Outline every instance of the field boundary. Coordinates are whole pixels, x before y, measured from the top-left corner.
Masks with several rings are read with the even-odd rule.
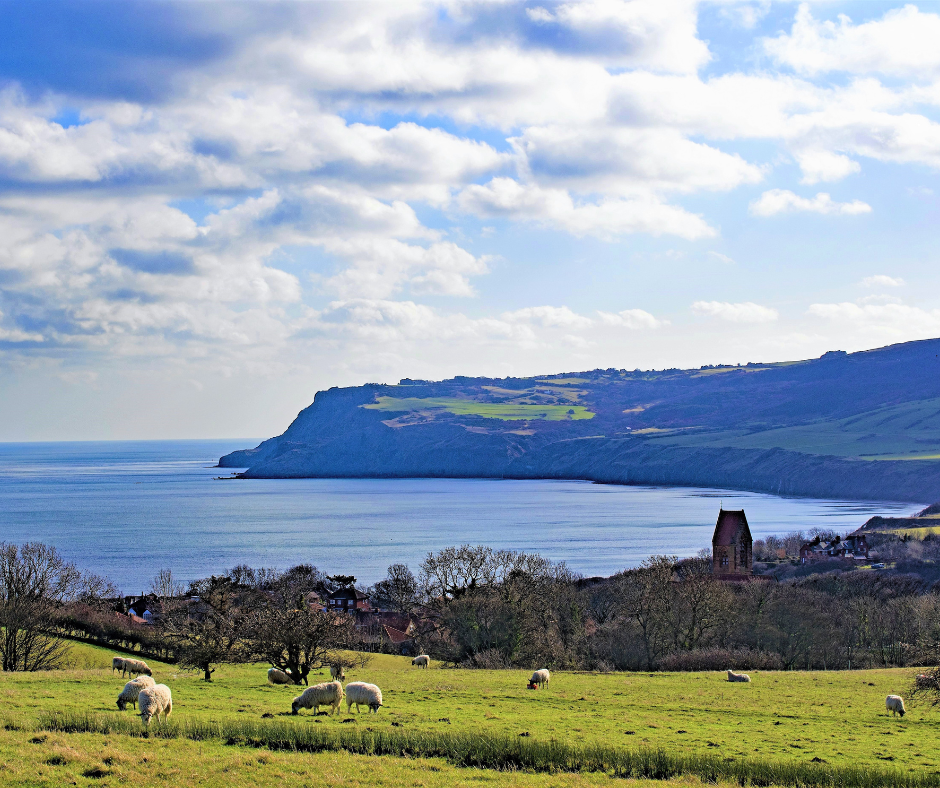
[[[40,716],[38,730],[65,733],[92,733],[166,739],[183,738],[198,741],[217,739],[227,744],[294,752],[346,751],[354,754],[441,758],[456,766],[508,771],[519,770],[538,772],[603,772],[616,777],[663,780],[692,774],[707,782],[732,782],[742,786],[789,786],[803,788],[940,788],[940,774],[820,763],[801,763],[752,758],[736,759],[707,754],[684,754],[657,748],[625,748],[595,745],[582,746],[554,740],[540,741],[521,736],[495,735],[478,731],[438,733],[325,728],[311,724],[273,720],[261,722],[171,721],[144,729],[135,718],[79,713],[54,713]]]

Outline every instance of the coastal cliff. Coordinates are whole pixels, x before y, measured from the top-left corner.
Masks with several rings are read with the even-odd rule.
[[[790,363],[657,371],[598,370],[522,379],[459,378],[438,382],[404,380],[398,386],[376,385],[321,391],[282,435],[220,459],[220,467],[243,468],[248,478],[323,477],[429,477],[570,478],[609,483],[724,487],[784,495],[929,502],[940,498],[940,340],[928,340],[853,354],[829,353],[818,359]]]

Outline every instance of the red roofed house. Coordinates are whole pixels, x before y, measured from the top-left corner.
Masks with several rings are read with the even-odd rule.
[[[753,542],[744,511],[740,510],[726,510],[720,509],[712,541],[713,566],[712,570],[714,575],[732,578],[752,576],[752,546]]]

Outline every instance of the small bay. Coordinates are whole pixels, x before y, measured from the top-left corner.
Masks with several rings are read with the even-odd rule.
[[[754,537],[816,527],[843,531],[860,527],[872,514],[907,515],[922,507],[910,504],[787,498],[734,491],[693,488],[627,487],[576,481],[531,481],[460,479],[339,479],[215,480],[228,472],[213,467],[221,454],[258,444],[251,440],[230,441],[123,441],[119,442],[0,444],[0,540],[12,542],[42,541],[53,545],[82,568],[107,575],[127,594],[141,593],[159,569],[168,567],[183,581],[218,573],[240,563],[282,568],[309,562],[330,573],[353,574],[368,584],[382,578],[389,563],[408,563],[415,571],[427,552],[463,542],[539,553],[586,575],[607,575],[637,564],[650,554],[692,555],[709,544],[719,507],[745,510]]]

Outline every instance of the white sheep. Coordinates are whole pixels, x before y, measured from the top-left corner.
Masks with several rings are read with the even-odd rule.
[[[128,702],[132,703],[136,710],[139,693],[144,689],[155,686],[155,682],[150,676],[139,676],[131,681],[127,682],[117,699],[117,705],[120,711],[124,711]]]
[[[152,671],[143,660],[129,659],[123,659],[123,668],[122,677],[126,671],[126,673],[132,675],[143,675],[152,676]]]
[[[360,704],[368,706],[371,712],[377,713],[379,707],[383,706],[382,699],[382,694],[380,688],[376,685],[363,682],[353,682],[347,685],[346,690],[347,714],[351,713],[351,706],[355,703],[358,714]]]
[[[114,657],[112,660],[112,673],[116,670],[121,671],[123,677],[123,672],[125,668],[125,659],[120,657]]]
[[[144,725],[149,726],[151,718],[155,717],[159,720],[161,712],[165,723],[172,710],[172,693],[168,686],[160,684],[152,687],[147,687],[140,691],[138,701],[140,711],[139,715]]]
[[[530,678],[528,687],[531,689],[546,687],[549,683],[550,679],[550,672],[546,669],[535,670]]]
[[[269,683],[276,685],[284,685],[293,683],[289,675],[286,673],[272,666],[267,672],[267,679]]]
[[[902,718],[906,712],[903,699],[901,696],[895,695],[888,695],[886,698],[886,709],[894,715],[899,714]]]
[[[415,657],[412,661],[412,665],[422,667],[426,669],[429,667],[430,659],[429,655],[420,655]]]
[[[330,666],[330,673],[331,679],[343,681],[346,677],[344,667],[341,665],[334,664]]]
[[[740,682],[749,683],[751,680],[749,675],[742,673],[736,673],[729,669],[728,668],[727,673],[728,678],[726,679],[730,682]]]
[[[320,706],[332,706],[331,715],[338,711],[343,697],[343,687],[339,681],[318,684],[309,687],[299,696],[293,699],[291,710],[295,716],[301,708],[312,709],[317,712]]]

